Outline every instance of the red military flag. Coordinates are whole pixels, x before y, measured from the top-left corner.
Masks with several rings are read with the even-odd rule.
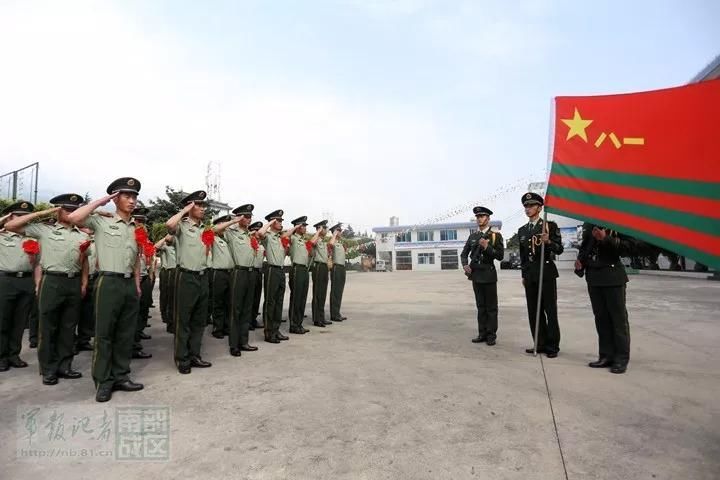
[[[575,97],[556,97],[552,165],[545,202],[548,211],[606,226],[720,270],[720,79],[681,87],[655,91],[615,95]]]

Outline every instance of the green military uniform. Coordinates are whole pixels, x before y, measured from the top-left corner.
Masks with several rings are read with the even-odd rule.
[[[94,314],[94,301],[93,303],[95,285],[98,272],[97,259],[97,251],[93,238],[87,250],[88,274],[88,281],[85,295],[82,300],[81,309],[81,315],[77,330],[77,334],[75,340],[75,345],[76,351],[89,350],[93,350],[89,343],[94,334],[94,325],[95,321]]]
[[[30,311],[34,296],[33,268],[29,256],[23,249],[23,242],[27,240],[19,235],[0,228],[0,371],[7,371],[10,365],[18,368],[27,367],[26,363],[20,359],[23,331]],[[3,210],[2,215],[10,213],[27,214],[33,210],[33,205],[28,202],[18,202]]]
[[[634,243],[632,239],[613,231],[607,231],[607,237],[602,241],[598,241],[592,236],[593,224],[585,223],[583,226],[582,239],[577,259],[582,263],[587,284],[598,335],[599,357],[598,362],[591,362],[590,366],[595,368],[610,367],[614,373],[622,373],[626,370],[630,354],[630,337],[626,299],[626,284],[629,280],[619,257],[633,255]]]
[[[478,336],[472,341],[475,343],[486,342],[490,345],[494,344],[497,336],[498,322],[497,273],[494,261],[502,261],[504,253],[504,245],[502,235],[498,232],[491,232],[489,225],[484,229],[471,233],[460,255],[461,263],[463,267],[470,265],[471,273],[467,276],[472,282],[477,311]],[[472,210],[476,216],[485,215],[490,216],[493,212],[485,207],[476,207]],[[485,250],[480,243],[480,239],[485,239],[489,242]]]
[[[140,292],[139,305],[134,340],[132,357],[144,359],[151,357],[151,354],[143,352],[141,340],[150,338],[149,335],[144,334],[144,330],[147,325],[150,307],[152,303],[152,280],[150,277],[150,266],[154,260],[154,256],[148,259],[144,252],[139,252]]]
[[[40,263],[43,273],[38,292],[38,317],[39,321],[38,342],[38,358],[43,381],[47,384],[53,384],[57,382],[56,376],[68,376],[68,372],[72,372],[72,361],[74,357],[75,333],[81,313],[82,296],[81,291],[82,245],[90,240],[87,235],[74,226],[67,226],[58,222],[53,225],[41,223],[30,224],[25,227],[25,234],[38,240],[42,252]],[[77,378],[80,374],[70,373],[70,377]],[[77,200],[83,197],[73,195]]]
[[[212,304],[213,336],[220,338],[230,334],[230,324],[232,291],[231,286],[234,266],[235,266],[232,254],[228,242],[220,236],[216,234],[212,248]],[[230,220],[230,216],[226,216],[213,220],[214,225],[221,222],[226,222]]]
[[[256,253],[253,274],[255,281],[254,285],[255,285],[253,298],[251,322],[250,328],[253,330],[264,325],[258,325],[257,318],[260,314],[260,306],[264,283],[263,278],[266,273],[267,268],[267,264],[265,261],[265,248],[260,242]],[[256,229],[260,229],[262,225],[261,222],[257,222],[261,225]]]
[[[557,287],[556,280],[559,275],[554,260],[556,256],[562,254],[563,250],[562,238],[556,222],[548,221],[546,227],[544,219],[538,218],[536,222],[530,222],[520,227],[518,233],[522,276],[524,283],[530,328],[534,339],[539,285],[540,262],[542,242],[542,235],[546,230],[549,235],[549,243],[545,245],[545,251],[543,280],[537,351],[545,353],[549,356],[556,356],[559,351],[560,333],[557,311]],[[536,203],[543,205],[543,200],[541,196],[530,192],[522,196],[523,205]]]
[[[209,296],[209,286],[206,276],[208,265],[208,251],[201,239],[204,229],[202,223],[195,223],[186,217],[179,224],[175,233],[178,268],[177,279],[175,322],[175,361],[178,367],[184,370],[190,367],[195,359],[200,358],[203,331],[206,325]]]
[[[331,321],[336,321],[340,322],[346,320],[340,312],[346,279],[346,268],[345,264],[346,258],[346,254],[345,247],[337,240],[331,247],[332,253],[332,268],[330,272],[331,287],[330,292],[330,317]],[[342,228],[340,224],[333,226],[330,230],[331,233]]]
[[[328,278],[328,248],[324,238],[319,238],[313,248],[311,267],[313,284],[312,311],[313,325],[322,327],[333,322],[325,320],[325,312],[324,312],[327,294]],[[314,225],[316,229],[326,226],[327,221],[325,220]]]
[[[303,334],[307,332],[303,325],[304,314],[309,288],[309,270],[310,256],[307,245],[308,245],[302,234],[294,233],[290,238],[290,256],[292,263],[289,276],[290,296],[290,302],[288,316],[290,324],[290,333]],[[292,221],[293,226],[306,225],[307,217],[303,216]]]
[[[177,263],[175,247],[171,244],[165,244],[159,248],[161,262],[160,279],[160,303],[161,317],[164,323],[166,323],[168,331],[173,331],[174,321],[174,305],[175,297],[174,293],[175,287],[175,274]]]
[[[265,341],[272,343],[277,343],[286,337],[280,333],[280,326],[282,319],[282,308],[286,284],[284,269],[284,263],[286,252],[281,240],[282,232],[268,231],[263,239],[263,243],[265,247],[267,266],[264,282],[265,299],[263,308]],[[281,219],[284,211],[278,210],[265,217],[269,221],[275,218]]]
[[[234,265],[234,270],[232,276],[232,288],[230,305],[231,315],[229,343],[230,353],[235,356],[239,356],[241,351],[251,351],[257,348],[249,346],[249,331],[252,318],[252,310],[256,278],[254,274],[256,257],[257,252],[252,248],[251,235],[248,229],[243,228],[236,224],[224,230],[228,242]],[[250,203],[233,209],[233,215],[252,215],[254,208]]]

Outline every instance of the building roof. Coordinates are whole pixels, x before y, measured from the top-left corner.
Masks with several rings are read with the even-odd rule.
[[[372,228],[373,233],[390,233],[407,231],[426,230],[453,229],[476,228],[477,224],[474,222],[455,222],[453,223],[441,223],[435,224],[413,225],[382,226]],[[498,229],[502,229],[502,221],[490,220],[490,226]]]
[[[692,79],[690,83],[692,83],[719,78],[720,78],[720,55],[719,55],[712,61]]]

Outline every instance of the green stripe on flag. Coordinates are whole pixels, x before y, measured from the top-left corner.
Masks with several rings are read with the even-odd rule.
[[[651,176],[573,166],[553,162],[552,172],[561,175],[576,178],[632,187],[642,188],[664,192],[718,200],[720,196],[720,182],[709,182]]]
[[[622,233],[647,242],[653,245],[681,255],[703,264],[720,272],[720,256],[716,256],[699,250],[684,244],[672,241],[646,233],[646,232],[621,225],[602,219],[585,215],[581,212],[555,208],[548,206],[547,211],[560,215],[585,221],[599,225],[602,225]]]
[[[556,187],[551,184],[548,189],[548,195],[596,206],[612,209],[620,212],[629,213],[641,217],[686,228],[690,230],[696,231],[711,235],[720,235],[720,220],[689,213],[680,212],[666,208],[634,202],[629,200],[621,199],[585,192],[564,187]]]

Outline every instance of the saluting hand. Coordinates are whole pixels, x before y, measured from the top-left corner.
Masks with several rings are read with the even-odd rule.
[[[195,206],[195,202],[190,202],[183,208],[183,212],[186,213],[187,213]]]
[[[103,197],[99,203],[99,206],[103,206],[107,205],[110,201],[119,195],[119,191],[114,193]]]

